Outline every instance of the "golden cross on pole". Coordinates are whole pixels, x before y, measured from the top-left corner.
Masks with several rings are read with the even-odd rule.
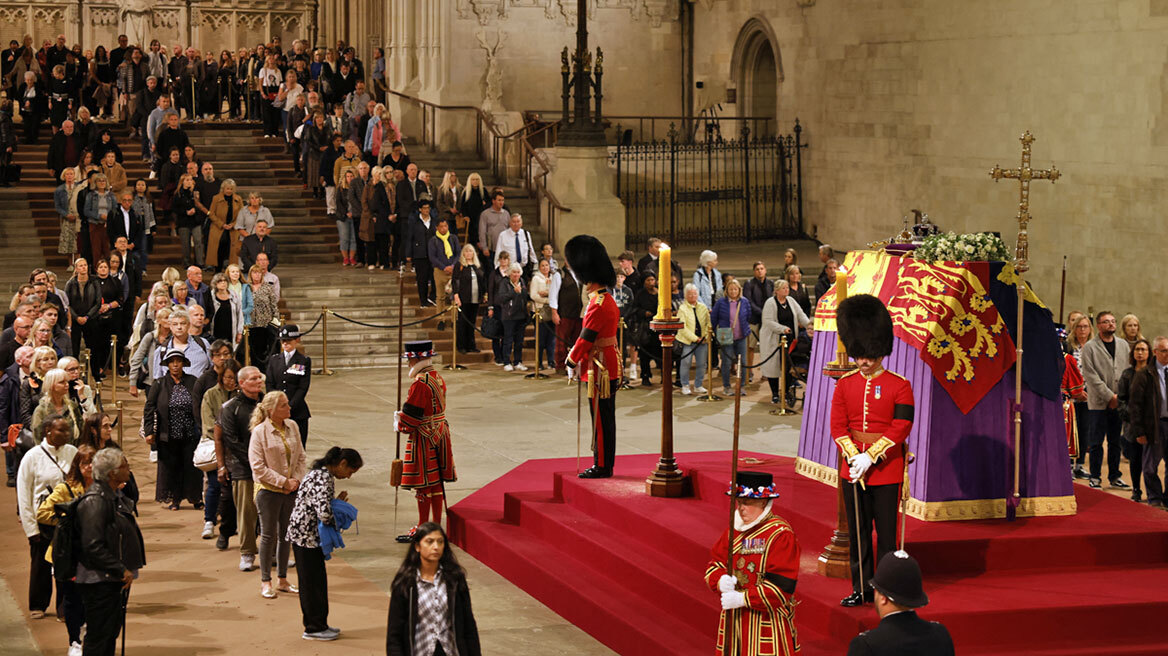
[[[1020,197],[1017,218],[1019,225],[1014,268],[1017,273],[1015,284],[1017,291],[1017,322],[1015,338],[1016,352],[1015,373],[1015,394],[1013,407],[1014,423],[1013,448],[1013,493],[1007,504],[1007,519],[1014,519],[1020,503],[1020,484],[1022,449],[1022,389],[1023,385],[1022,374],[1024,301],[1028,287],[1022,276],[1028,269],[1028,224],[1031,217],[1029,213],[1029,189],[1031,180],[1046,179],[1057,181],[1061,174],[1052,164],[1050,170],[1035,170],[1031,168],[1031,145],[1036,138],[1027,130],[1020,138],[1023,148],[1020,168],[1007,170],[995,165],[989,175],[996,181],[1003,178],[1020,180]]]
[[[996,181],[1004,178],[1020,180],[1020,190],[1019,210],[1017,216],[1019,230],[1016,248],[1015,268],[1020,274],[1028,270],[1028,224],[1031,217],[1029,213],[1029,201],[1030,181],[1048,179],[1055,183],[1061,174],[1054,165],[1048,170],[1035,170],[1031,168],[1031,145],[1036,139],[1028,130],[1020,138],[1022,145],[1021,167],[1017,168],[1003,169],[997,165],[988,173]]]

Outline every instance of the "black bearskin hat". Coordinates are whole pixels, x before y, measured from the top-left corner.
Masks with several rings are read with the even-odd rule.
[[[849,356],[853,358],[881,358],[891,355],[893,343],[893,328],[891,316],[882,301],[875,296],[867,294],[858,294],[846,298],[837,308],[837,330]]]
[[[597,239],[590,235],[577,235],[567,242],[564,249],[566,260],[579,281],[583,284],[595,283],[610,287],[615,285],[615,270],[604,245]]]

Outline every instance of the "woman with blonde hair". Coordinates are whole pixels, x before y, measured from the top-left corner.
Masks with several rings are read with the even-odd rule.
[[[174,283],[172,287],[172,302],[176,305],[188,307],[196,304],[198,302],[189,293],[189,289],[186,281],[181,280]]]
[[[83,416],[80,406],[70,396],[68,374],[63,368],[53,368],[44,375],[43,392],[30,420],[30,427],[34,435],[40,434],[40,429],[47,417],[56,414],[60,414],[66,417],[70,425],[71,443],[76,442]]]
[[[243,291],[245,284],[241,268],[238,264],[232,263],[227,266],[225,270],[229,291],[233,292],[242,299]]]
[[[377,260],[375,226],[377,219],[375,211],[375,191],[378,184],[384,185],[383,167],[372,167],[369,171],[368,178],[362,188],[360,202],[363,209],[361,213],[358,225],[358,236],[364,244],[365,258],[368,270],[373,270],[378,264]]]
[[[171,266],[164,269],[160,277],[160,281],[166,284],[167,289],[170,290],[174,283],[184,278],[176,267]]]
[[[393,184],[386,176],[392,176],[393,169],[386,167],[374,168],[371,185],[367,185],[365,193],[369,194],[369,207],[373,222],[372,230],[373,234],[375,258],[370,256],[370,261],[376,260],[379,270],[392,265],[390,254],[390,242],[396,220],[395,208],[396,204],[396,192]],[[371,253],[367,245],[367,254]]]
[[[251,364],[262,368],[273,340],[272,321],[278,314],[278,301],[272,286],[264,281],[264,270],[258,265],[253,265],[248,272],[248,284],[244,288],[244,301],[245,325],[250,326],[249,337],[252,362],[243,364]]]
[[[461,213],[459,207],[460,194],[462,190],[458,182],[457,174],[453,170],[449,170],[444,173],[442,181],[436,193],[437,197],[434,201],[437,207],[439,219],[445,219],[451,232],[459,236],[462,243],[467,243],[464,238],[466,219]]]
[[[457,346],[465,353],[478,353],[475,337],[475,329],[480,307],[489,289],[489,281],[481,267],[476,247],[468,243],[462,247],[459,259],[454,267],[451,278],[451,287],[453,303],[460,308],[460,315],[457,322]]]
[[[463,190],[459,204],[459,212],[466,220],[465,231],[458,234],[464,243],[475,243],[478,239],[480,213],[492,204],[488,196],[488,191],[483,182],[481,175],[476,172],[471,172],[467,177],[466,185]]]
[[[1122,336],[1129,344],[1129,346],[1134,346],[1136,342],[1145,338],[1142,334],[1140,319],[1134,314],[1129,313],[1123,317],[1120,323]]]
[[[240,241],[234,238],[235,221],[244,204],[243,199],[236,193],[237,187],[235,180],[230,178],[223,181],[219,193],[214,196],[209,207],[208,217],[211,223],[208,236],[205,264],[218,270],[221,265],[219,258],[219,246],[224,232],[228,235],[229,246],[227,262],[233,263],[237,261]]]
[[[54,332],[52,324],[43,317],[34,321],[30,331],[30,340],[29,344],[35,348],[42,347],[47,347],[53,350],[57,357],[64,355],[64,351],[53,342]]]
[[[30,372],[28,376],[20,385],[18,396],[20,422],[26,425],[31,425],[32,416],[42,397],[44,389],[44,378],[47,372],[57,367],[59,357],[50,347],[38,347],[34,350],[30,363]]]
[[[91,182],[92,190],[86,199],[84,216],[88,219],[90,246],[93,258],[97,260],[108,258],[110,250],[110,244],[107,229],[107,217],[114,213],[117,207],[117,201],[110,188],[108,178],[103,174],[92,175]]]
[[[248,453],[249,461],[256,486],[255,500],[261,528],[259,551],[262,596],[269,599],[277,597],[277,592],[296,593],[297,589],[287,579],[290,544],[286,537],[290,518],[299,485],[307,471],[307,459],[301,443],[298,426],[290,417],[291,407],[286,395],[278,390],[267,393],[254,409],[249,424],[251,431]],[[271,581],[271,567],[274,555],[277,566],[277,587],[273,589]]]

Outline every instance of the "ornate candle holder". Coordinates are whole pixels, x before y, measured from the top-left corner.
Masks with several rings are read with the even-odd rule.
[[[690,479],[678,466],[674,456],[673,437],[672,371],[673,347],[677,332],[684,327],[683,322],[671,313],[669,317],[664,319],[655,319],[650,322],[651,329],[659,334],[662,350],[661,374],[662,378],[662,410],[661,453],[658,464],[646,480],[646,492],[652,496],[674,498],[685,496],[691,492]]]

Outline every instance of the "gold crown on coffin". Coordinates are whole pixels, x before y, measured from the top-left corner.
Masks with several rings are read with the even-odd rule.
[[[892,244],[906,244],[919,243],[924,237],[936,232],[936,228],[929,220],[928,215],[915,208],[910,210],[913,217],[911,223],[908,214],[903,217],[903,229],[897,234],[887,239],[871,242],[867,245],[871,249],[882,249]]]

